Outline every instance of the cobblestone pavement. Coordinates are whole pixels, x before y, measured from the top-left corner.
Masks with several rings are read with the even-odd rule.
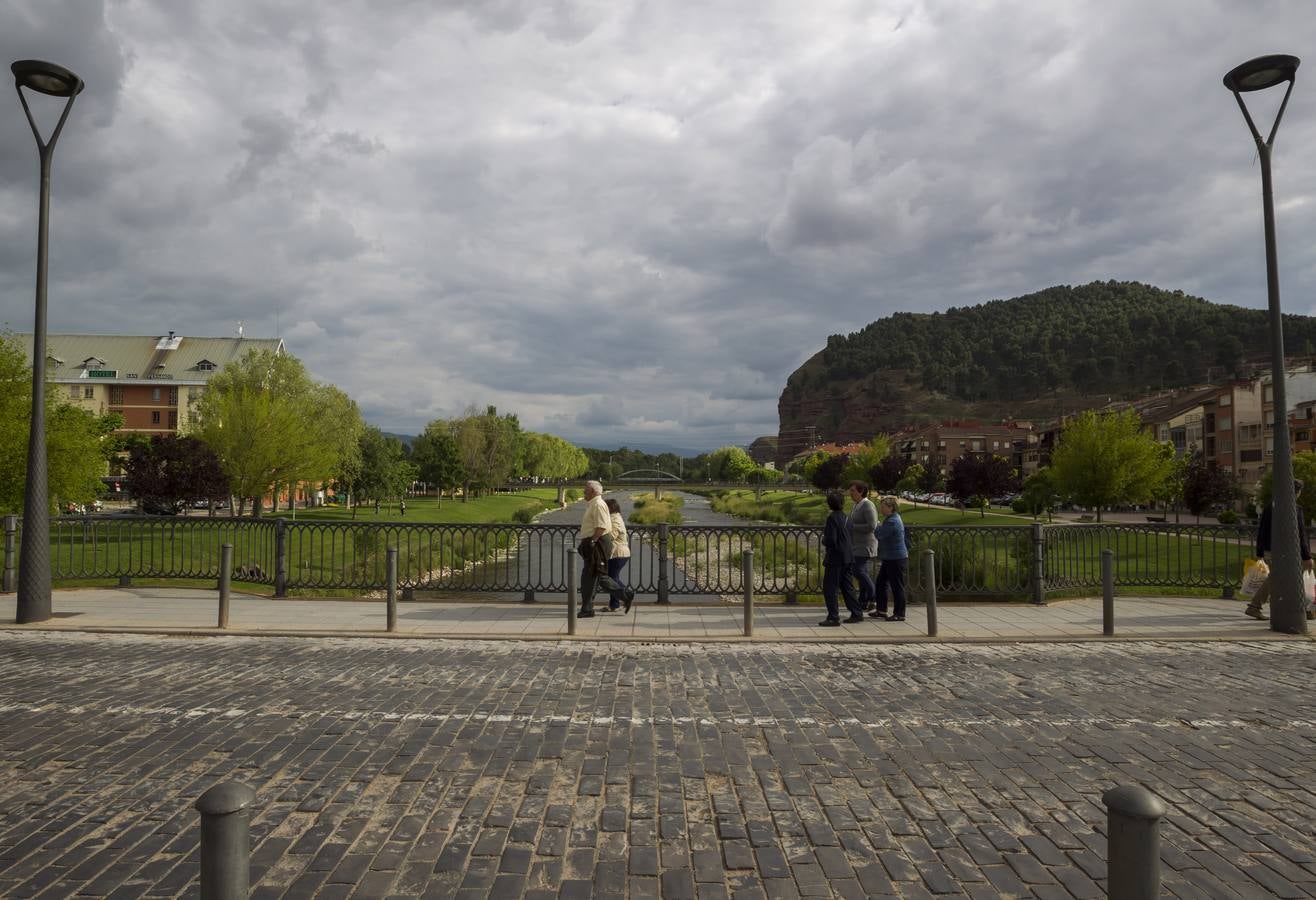
[[[197,796],[217,781],[236,776],[257,789],[252,862],[254,897],[997,897],[1104,897],[1104,788],[1142,782],[1166,799],[1163,857],[1167,894],[1179,897],[1316,897],[1316,647],[1309,642],[981,646],[705,647],[254,638],[194,638],[8,633],[0,635],[0,897],[196,895]]]

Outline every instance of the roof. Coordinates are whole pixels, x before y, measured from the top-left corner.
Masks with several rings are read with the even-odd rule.
[[[121,383],[142,380],[166,380],[181,383],[205,383],[217,372],[254,350],[285,351],[280,338],[212,337],[190,337],[171,334],[148,336],[72,334],[47,334],[48,378],[56,382],[78,381],[92,377],[99,383]],[[30,361],[33,336],[29,333],[16,335],[26,357]]]

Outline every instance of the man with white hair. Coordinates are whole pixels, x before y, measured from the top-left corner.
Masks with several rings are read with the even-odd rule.
[[[578,551],[584,560],[581,578],[581,607],[577,617],[594,617],[593,596],[599,585],[611,592],[625,592],[624,587],[607,575],[607,562],[612,552],[611,515],[602,497],[603,487],[598,480],[590,480],[585,485],[585,510],[580,527]]]

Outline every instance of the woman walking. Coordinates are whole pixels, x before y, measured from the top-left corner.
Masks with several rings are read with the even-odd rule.
[[[852,623],[863,621],[863,608],[858,603],[848,577],[852,567],[854,558],[847,518],[842,510],[843,498],[839,492],[833,491],[826,496],[826,502],[830,511],[825,524],[822,543],[824,550],[823,594],[827,610],[827,618],[818,624],[822,627],[838,627],[841,623],[837,598],[838,589],[843,593],[850,616],[845,622]]]
[[[899,514],[899,503],[895,496],[887,496],[880,499],[879,512],[883,519],[876,532],[880,565],[875,584],[876,602],[876,612],[870,613],[871,617],[896,622],[905,621],[906,607],[906,579],[908,559],[908,549],[905,528]],[[893,615],[886,615],[888,588],[889,586],[894,606]]]
[[[617,584],[621,583],[620,574],[623,568],[628,564],[631,554],[627,529],[618,502],[614,499],[606,499],[606,504],[610,514],[611,525],[612,553],[607,564],[608,576]],[[624,605],[624,612],[629,613],[634,597],[634,590],[628,585],[620,592],[610,592],[609,611],[615,612]]]
[[[861,481],[851,481],[848,490],[853,506],[848,519],[854,556],[852,571],[858,586],[859,610],[875,609],[875,586],[870,574],[870,559],[878,555],[878,544],[875,533],[878,521],[877,509],[868,497],[869,485]]]

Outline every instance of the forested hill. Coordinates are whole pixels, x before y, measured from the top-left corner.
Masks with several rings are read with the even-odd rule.
[[[949,416],[1040,415],[1028,401],[1099,394],[1125,396],[1222,378],[1267,357],[1268,335],[1266,311],[1211,303],[1203,299],[1134,282],[1097,282],[1080,286],[1056,286],[1033,294],[935,313],[896,313],[847,336],[832,335],[826,347],[791,375],[779,403],[783,446],[789,431],[814,426],[828,439],[853,439],[915,421]],[[1316,317],[1285,316],[1285,342],[1290,354],[1312,354],[1316,341]]]

